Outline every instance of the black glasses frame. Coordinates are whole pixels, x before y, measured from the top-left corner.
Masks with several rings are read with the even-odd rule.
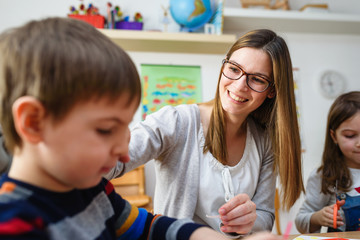
[[[273,86],[273,82],[267,79],[263,76],[262,76],[255,74],[250,74],[244,71],[238,64],[227,59],[223,59],[222,62],[222,69],[221,71],[223,75],[227,78],[231,80],[238,80],[244,75],[246,76],[246,80],[247,86],[251,89],[256,92],[261,93],[267,90],[268,88]],[[269,83],[269,84],[264,90],[260,91],[253,89],[249,84],[249,75],[252,75],[260,77]],[[242,73],[240,75],[238,78],[234,79],[227,76],[225,74],[223,70],[224,66],[225,63],[229,63],[234,65],[240,69]]]

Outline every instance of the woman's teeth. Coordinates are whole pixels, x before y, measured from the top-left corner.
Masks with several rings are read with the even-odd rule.
[[[229,96],[234,100],[240,102],[244,102],[248,100],[244,98],[241,98],[233,94],[229,91]]]

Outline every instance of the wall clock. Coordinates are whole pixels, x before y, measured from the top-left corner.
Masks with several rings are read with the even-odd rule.
[[[323,96],[327,98],[333,99],[344,93],[346,85],[346,80],[343,75],[342,76],[339,72],[332,70],[326,70],[321,76],[319,81],[320,85],[320,91]]]

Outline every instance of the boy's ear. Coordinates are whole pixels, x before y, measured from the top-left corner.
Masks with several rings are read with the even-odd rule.
[[[31,143],[37,144],[42,138],[43,122],[45,115],[45,109],[43,105],[42,105],[40,101],[33,97],[28,96],[24,96],[17,99],[14,103],[12,108],[12,112],[14,120],[14,124],[17,132],[22,139]]]

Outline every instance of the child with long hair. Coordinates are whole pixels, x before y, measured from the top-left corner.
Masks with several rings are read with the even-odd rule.
[[[301,233],[306,233],[319,232],[322,226],[328,227],[328,231],[360,231],[360,91],[353,91],[340,96],[335,100],[330,109],[328,116],[325,143],[322,159],[322,165],[311,173],[307,183],[305,200],[297,215],[295,220],[297,228]],[[344,217],[337,213],[334,219],[334,208],[336,201],[344,212]],[[336,217],[336,223],[333,222]]]

